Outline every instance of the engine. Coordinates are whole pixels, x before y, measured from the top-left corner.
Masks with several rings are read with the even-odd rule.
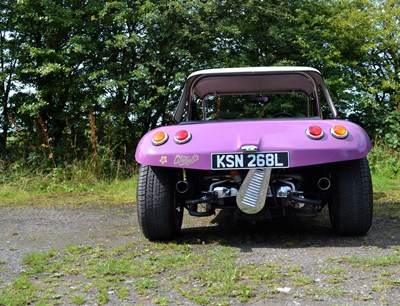
[[[310,217],[314,216],[321,211],[330,195],[330,189],[331,185],[328,171],[323,166],[319,167],[309,167],[287,170],[255,169],[238,171],[234,170],[224,172],[188,171],[185,175],[186,180],[179,181],[176,186],[176,190],[191,216],[209,216],[214,214],[216,209],[227,209],[234,210],[235,217],[250,220],[270,219],[276,216],[291,215]]]

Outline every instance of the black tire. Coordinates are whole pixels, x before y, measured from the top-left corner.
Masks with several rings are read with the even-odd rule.
[[[137,190],[137,212],[139,224],[144,236],[150,240],[165,240],[172,239],[178,236],[182,225],[183,215],[183,207],[177,204],[175,196],[175,185],[179,177],[179,171],[175,169],[142,165],[140,168]]]
[[[335,232],[340,235],[347,236],[356,236],[366,234],[371,227],[373,214],[373,195],[371,178],[369,166],[367,158],[362,159],[342,162],[334,164],[332,168],[332,180],[333,186],[332,195],[332,199],[329,205],[329,209],[331,224]]]

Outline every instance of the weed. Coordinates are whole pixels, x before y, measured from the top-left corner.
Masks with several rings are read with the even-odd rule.
[[[368,157],[370,164],[371,171],[375,179],[374,183],[382,189],[389,189],[391,186],[385,186],[384,182],[390,182],[390,179],[400,179],[400,154],[398,150],[392,149],[382,144],[377,143],[373,148]]]
[[[345,282],[345,279],[340,277],[331,277],[327,279],[327,283],[332,284],[339,284]]]
[[[127,274],[130,269],[131,265],[131,261],[127,259],[121,258],[107,258],[109,259],[102,260],[96,265],[94,266],[94,270],[90,272],[89,271],[88,277],[92,277],[100,275],[101,276],[108,276],[123,275]]]
[[[347,290],[342,289],[338,287],[332,286],[331,287],[317,288],[313,290],[313,296],[316,297],[322,298],[324,301],[326,297],[332,297],[339,298],[343,297],[347,294]]]
[[[291,273],[297,273],[301,271],[303,270],[301,269],[303,269],[301,265],[298,264],[294,266],[288,268],[288,271]]]
[[[342,268],[338,267],[330,267],[322,269],[322,273],[330,275],[338,275],[343,273],[346,271]]]
[[[12,282],[12,283],[7,289],[0,291],[0,305],[11,305],[9,306],[18,305],[26,305],[30,304],[37,299],[37,291],[38,289],[27,276],[20,276]]]
[[[196,296],[195,298],[194,296],[192,300],[198,304],[203,305],[207,305],[211,303],[211,300],[209,298],[201,296]]]
[[[307,275],[294,275],[291,279],[291,284],[294,286],[301,287],[306,285],[311,284],[314,282],[313,278]]]
[[[71,302],[76,305],[82,305],[86,303],[86,298],[82,296],[78,295],[75,295],[71,297]]]
[[[56,253],[57,253],[56,250],[51,250],[47,252],[37,251],[26,254],[23,258],[23,263],[27,265],[29,268],[28,273],[30,274],[34,274],[43,272],[46,270],[44,269],[49,270],[50,264],[50,260],[55,257]],[[51,272],[55,271],[51,268]]]
[[[0,185],[0,205],[11,203],[18,203],[19,206],[29,205],[33,202],[43,205],[52,205],[70,203],[79,204],[96,201],[106,203],[129,203],[135,201],[136,177],[122,180],[101,181],[89,179],[84,172],[80,177],[73,178],[68,177],[64,177],[64,174],[58,174],[63,170],[54,170],[50,174],[43,176],[22,177],[10,182]],[[75,174],[81,170],[70,170]],[[18,192],[14,191],[18,188]]]
[[[239,296],[238,300],[242,303],[248,302],[250,299],[251,298],[256,296],[254,287],[249,285],[240,285],[238,289],[239,295]]]
[[[380,282],[383,284],[393,286],[400,286],[400,279],[390,278],[382,278],[384,277],[380,278]]]
[[[156,297],[155,299],[154,297],[153,304],[158,305],[160,305],[164,306],[169,305],[170,301],[169,298],[165,297]]]
[[[389,305],[389,303],[385,297],[383,296],[382,295],[379,299],[379,301],[381,305]]]
[[[400,263],[400,255],[391,255],[389,256],[383,256],[366,258],[362,258],[357,256],[343,257],[338,258],[333,260],[337,262],[344,263],[346,262],[354,264],[360,264],[365,265],[382,267],[385,266],[395,265]]]
[[[155,280],[151,278],[143,278],[145,279],[141,279],[136,282],[136,292],[140,295],[148,295],[150,290],[156,289],[157,287]]]
[[[124,300],[128,298],[129,294],[129,289],[127,287],[123,287],[121,285],[118,289],[117,293],[117,297],[121,300]]]
[[[106,290],[107,289],[100,289],[98,294],[97,299],[99,304],[107,304],[105,303],[109,302],[109,298],[108,293]]]
[[[363,293],[357,293],[352,296],[352,299],[358,301],[369,301],[373,299],[373,297],[371,295]]]
[[[371,290],[374,292],[381,292],[385,291],[385,287],[380,285],[374,285],[376,286],[372,286]]]

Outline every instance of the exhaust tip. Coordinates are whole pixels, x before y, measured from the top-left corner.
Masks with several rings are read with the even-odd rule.
[[[331,184],[330,180],[326,177],[323,177],[319,179],[317,184],[318,184],[319,189],[323,191],[324,191],[328,190],[331,186]]]
[[[185,181],[178,181],[176,185],[176,188],[177,192],[183,194],[187,192],[189,188],[189,186],[187,182]]]

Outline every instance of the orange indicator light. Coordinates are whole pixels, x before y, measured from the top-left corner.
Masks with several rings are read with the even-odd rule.
[[[168,134],[162,131],[159,131],[155,133],[152,138],[152,144],[156,146],[158,146],[164,144],[168,139]]]
[[[332,135],[337,138],[342,139],[346,138],[348,136],[348,132],[346,128],[342,125],[334,125],[336,126],[332,127],[331,132]]]

